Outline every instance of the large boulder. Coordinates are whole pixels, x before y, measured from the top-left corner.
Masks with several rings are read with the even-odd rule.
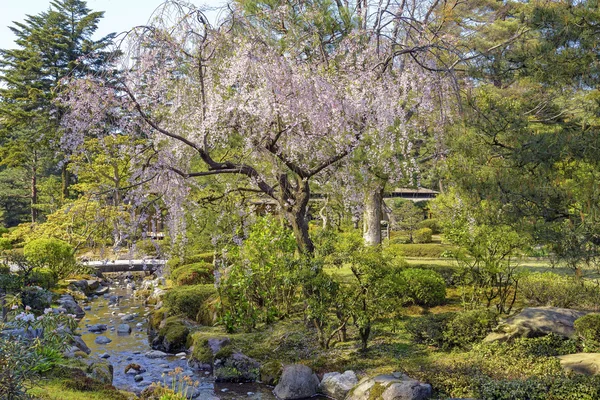
[[[91,363],[87,366],[86,372],[90,377],[101,382],[105,384],[111,385],[113,380],[114,369],[111,363],[105,360],[101,359],[93,359]]]
[[[530,307],[507,319],[502,323],[491,333],[484,339],[485,342],[502,341],[507,341],[519,337],[538,337],[547,335],[553,333],[557,335],[571,338],[575,336],[574,324],[575,320],[589,313],[587,312],[570,309],[553,307]]]
[[[567,355],[559,356],[561,366],[566,370],[569,371],[581,374],[590,375],[600,375],[600,353],[577,353]]]
[[[346,371],[342,374],[338,372],[325,373],[318,390],[329,397],[340,400],[343,400],[347,394],[358,382],[356,375],[353,371]]]
[[[400,373],[395,373],[391,375],[379,375],[372,378],[364,378],[349,393],[346,400],[422,400],[427,399],[432,395],[432,390],[431,386],[420,382]]]
[[[316,394],[319,387],[319,380],[310,368],[304,365],[298,364],[285,366],[278,384],[274,390],[275,395],[282,400],[290,400],[307,398]]]

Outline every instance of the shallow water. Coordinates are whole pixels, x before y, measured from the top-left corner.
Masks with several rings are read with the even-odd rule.
[[[179,375],[180,379],[185,375],[189,376],[198,386],[188,391],[188,393],[194,392],[194,398],[206,400],[231,400],[238,399],[261,400],[272,400],[276,399],[270,387],[258,384],[215,384],[210,373],[203,371],[195,371],[188,367],[187,361],[174,356],[163,358],[151,359],[144,355],[151,350],[148,340],[146,314],[151,310],[139,300],[132,297],[133,291],[123,288],[124,284],[115,281],[111,286],[110,295],[122,296],[118,305],[109,305],[109,300],[102,297],[93,300],[87,305],[91,307],[79,324],[83,339],[92,351],[92,355],[99,356],[106,353],[110,356],[108,360],[114,367],[113,385],[119,389],[131,391],[138,393],[153,382],[172,385],[172,376],[168,374],[179,366],[184,371]],[[141,374],[144,379],[140,382],[135,382],[133,373],[127,374],[123,371],[129,363],[138,364],[147,370]],[[88,326],[96,324],[106,324],[108,329],[100,333],[89,333]],[[118,325],[126,322],[132,329],[131,334],[118,334],[116,330]],[[100,335],[107,337],[113,341],[104,345],[95,343],[95,338]],[[139,314],[132,321],[124,322],[118,314],[135,314]]]

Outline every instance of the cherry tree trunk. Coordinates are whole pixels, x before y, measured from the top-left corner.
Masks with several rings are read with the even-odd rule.
[[[314,245],[309,235],[307,215],[307,207],[310,196],[310,190],[307,181],[299,184],[294,192],[294,196],[293,204],[289,204],[289,200],[287,199],[283,201],[283,208],[285,211],[286,217],[292,228],[299,252],[306,255],[312,255],[314,252]]]
[[[363,233],[363,237],[367,245],[371,245],[373,246],[381,244],[382,239],[381,228],[381,222],[383,218],[383,210],[382,206],[384,189],[383,185],[378,185],[376,188],[366,193],[365,199],[363,225],[364,229]]]

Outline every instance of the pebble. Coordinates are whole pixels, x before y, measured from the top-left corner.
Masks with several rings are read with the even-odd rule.
[[[221,388],[221,392],[226,392],[229,390],[227,388],[223,388],[222,390]]]
[[[134,351],[133,353],[134,355],[138,355],[141,354],[141,351]]]
[[[130,356],[125,359],[128,361],[134,360],[133,359],[133,357]]]
[[[250,396],[251,396],[255,394],[254,392],[247,392],[247,395]]]
[[[99,356],[99,357],[105,359],[107,359],[111,356],[107,353],[104,353]]]
[[[99,335],[101,336],[96,337],[95,342],[97,344],[107,344],[111,342],[112,342],[112,340],[105,336]]]
[[[136,326],[137,327],[139,328],[143,326],[143,324],[141,323],[137,323]]]
[[[186,353],[184,352],[179,352],[181,353],[177,353],[176,356],[179,357],[186,356]]]
[[[143,376],[141,375],[136,375],[135,374],[134,379],[137,382],[141,382],[143,380]]]
[[[83,310],[88,311],[90,311],[92,309],[91,306],[85,306],[84,305]]]
[[[170,365],[168,364],[161,364],[160,367],[163,368],[170,368]]]

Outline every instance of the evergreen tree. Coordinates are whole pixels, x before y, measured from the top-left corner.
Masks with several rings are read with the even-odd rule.
[[[62,78],[68,75],[76,75],[107,68],[112,53],[106,51],[113,34],[97,41],[91,39],[104,12],[93,12],[87,8],[85,0],[62,0],[52,2],[49,10],[36,15],[28,15],[23,22],[17,22],[10,28],[17,38],[15,42],[17,48],[0,51],[0,79],[3,83],[0,92],[0,168],[20,168],[28,171],[30,186],[30,211],[32,223],[39,219],[39,178],[57,172],[58,164],[62,174],[62,198],[67,197],[70,180],[65,160],[59,149],[60,139],[59,122],[63,112],[53,101]]]

